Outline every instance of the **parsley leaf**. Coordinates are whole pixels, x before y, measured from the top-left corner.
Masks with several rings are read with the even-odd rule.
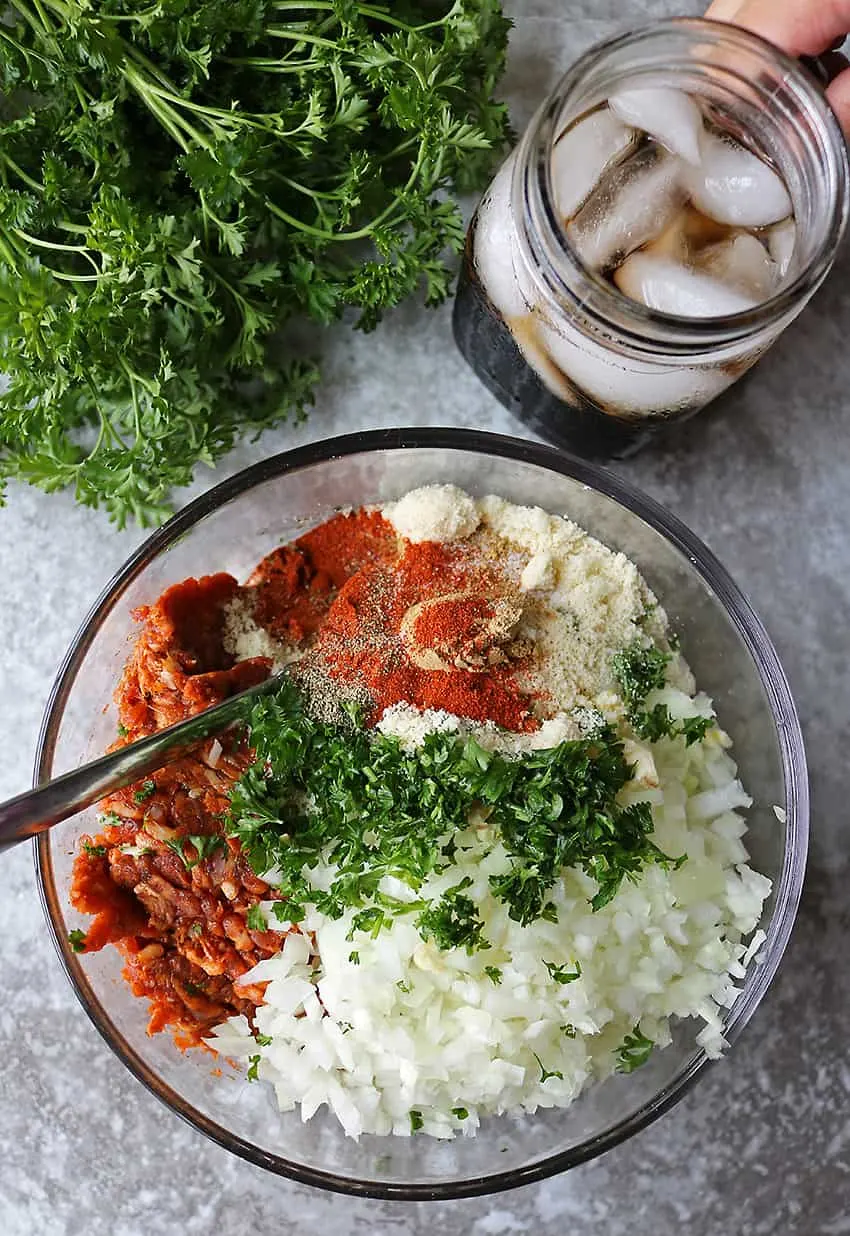
[[[654,1046],[654,1041],[641,1034],[639,1023],[634,1026],[631,1033],[627,1034],[617,1052],[617,1071],[624,1073],[630,1073],[646,1063]]]
[[[258,903],[249,907],[246,914],[246,923],[249,930],[265,932],[268,928],[265,914]]]
[[[555,983],[563,985],[573,982],[579,979],[582,973],[580,964],[577,960],[572,971],[566,965],[545,961],[543,963]]]
[[[86,947],[86,933],[79,929],[72,929],[67,935],[73,951],[77,953],[81,953],[85,951]]]
[[[699,716],[684,719],[680,724],[679,734],[685,739],[686,745],[690,745],[702,741],[708,731],[714,727],[714,718]]]
[[[411,1132],[415,1134],[423,1128],[423,1119],[420,1111],[412,1109],[409,1113]]]
[[[93,845],[87,842],[83,842],[83,851],[90,857],[104,857],[107,853],[107,847],[101,844]]]
[[[141,786],[133,795],[135,802],[140,804],[152,796],[156,791],[156,784],[154,780],[149,779],[142,782]]]
[[[191,870],[218,848],[226,845],[224,838],[218,834],[202,835],[196,835],[192,834],[166,840],[165,844],[181,858],[187,870]],[[185,848],[187,842],[194,848],[195,852],[194,856],[188,855]]]

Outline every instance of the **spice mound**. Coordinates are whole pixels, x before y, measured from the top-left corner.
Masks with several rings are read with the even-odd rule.
[[[747,865],[743,811],[749,804],[710,700],[697,690],[661,608],[634,565],[564,517],[439,485],[413,491],[387,507],[341,513],[265,557],[242,584],[225,573],[183,581],[135,614],[141,630],[117,690],[120,745],[169,724],[287,666],[282,688],[254,704],[245,726],[103,802],[96,834],[82,837],[71,901],[89,920],[71,936],[79,952],[118,947],[132,991],[149,1001],[151,1033],[170,1027],[180,1045],[202,1045],[245,1062],[248,1079],[270,1082],[282,1111],[298,1107],[303,1120],[325,1108],[349,1134],[471,1136],[486,1117],[565,1104],[614,1070],[629,1072],[670,1041],[671,1017],[700,1018],[697,1040],[712,1056],[722,1051],[724,1013],[764,936],[756,930],[770,883]]]

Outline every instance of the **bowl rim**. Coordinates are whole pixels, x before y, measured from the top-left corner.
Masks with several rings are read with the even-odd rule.
[[[739,1037],[769,987],[787,946],[801,895],[808,843],[809,795],[803,737],[789,685],[767,631],[738,586],[708,547],[664,506],[612,472],[553,447],[523,439],[465,428],[416,427],[365,431],[328,438],[275,454],[239,471],[191,501],[138,547],[103,589],[80,626],[61,663],[44,710],[34,761],[33,786],[49,779],[62,714],[80,666],[104,618],[148,563],[206,516],[265,481],[335,459],[387,450],[447,449],[516,460],[559,473],[610,498],[661,535],[681,553],[720,602],[756,666],[774,721],[786,794],[786,844],[771,923],[770,947],[745,993],[733,1005],[723,1032],[730,1045]],[[170,1110],[219,1145],[255,1165],[294,1181],[353,1196],[405,1201],[446,1200],[479,1196],[534,1183],[590,1160],[642,1130],[677,1103],[712,1062],[698,1049],[663,1089],[611,1129],[527,1166],[440,1184],[356,1179],[291,1161],[261,1149],[201,1113],[163,1082],[120,1035],[90,988],[77,957],[58,923],[63,912],[53,875],[48,831],[34,839],[33,852],[41,903],[56,952],[77,997],[93,1025],[130,1072]]]

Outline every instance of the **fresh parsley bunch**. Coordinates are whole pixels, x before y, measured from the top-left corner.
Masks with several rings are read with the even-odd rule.
[[[360,327],[371,329],[385,310],[424,286],[427,303],[441,302],[450,288],[445,256],[463,245],[463,222],[452,193],[483,186],[507,134],[506,113],[492,94],[503,66],[508,26],[497,0],[394,0],[390,5],[326,0],[10,0],[0,32],[0,370],[9,380],[0,397],[0,482],[15,475],[50,491],[71,486],[81,503],[105,507],[116,524],[162,519],[171,487],[188,483],[199,460],[211,464],[239,438],[305,409],[319,374],[284,329],[296,319],[327,325],[351,308]]]

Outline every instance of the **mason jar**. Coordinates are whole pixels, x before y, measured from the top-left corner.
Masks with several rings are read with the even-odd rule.
[[[470,225],[454,310],[454,333],[462,354],[488,388],[535,432],[577,454],[596,459],[627,457],[665,426],[695,413],[749,369],[800,312],[829,272],[848,217],[848,165],[843,135],[819,85],[808,70],[759,37],[729,25],[698,19],[675,19],[614,38],[583,55],[544,102],[481,201]],[[680,312],[648,305],[622,292],[610,272],[591,268],[574,239],[584,204],[569,225],[559,207],[553,175],[556,146],[573,128],[631,90],[672,88],[694,99],[711,140],[754,156],[784,184],[793,216],[773,231],[784,231],[786,252],[773,259],[774,233],[751,228],[775,274],[784,262],[784,275],[763,300],[719,298],[717,309]],[[718,262],[745,230],[731,225],[708,256]],[[624,205],[625,232],[645,207],[639,192]],[[587,170],[575,164],[579,182]]]

